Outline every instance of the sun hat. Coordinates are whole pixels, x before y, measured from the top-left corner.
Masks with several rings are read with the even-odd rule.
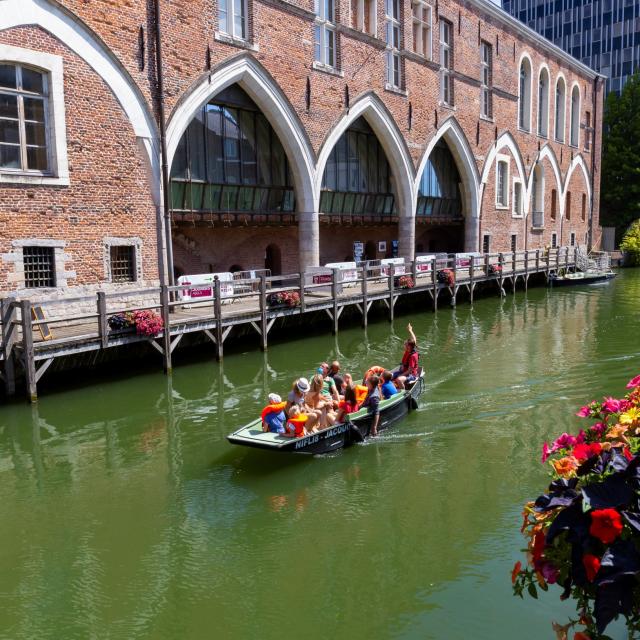
[[[281,400],[281,396],[275,393],[270,393],[268,396],[270,403],[275,404],[279,403],[283,400]]]
[[[296,385],[298,390],[303,393],[305,393],[309,391],[310,387],[310,385],[307,379],[308,378],[303,377],[298,380]]]

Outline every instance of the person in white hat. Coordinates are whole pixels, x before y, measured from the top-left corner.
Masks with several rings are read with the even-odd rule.
[[[306,424],[307,431],[311,429],[319,422],[321,412],[310,409],[306,404],[306,395],[310,389],[310,384],[307,378],[303,377],[295,380],[287,397],[287,403],[284,411],[289,415],[289,411],[292,406],[299,407],[300,412],[308,415],[308,420]]]

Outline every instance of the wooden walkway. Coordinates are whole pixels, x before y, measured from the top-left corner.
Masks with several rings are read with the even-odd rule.
[[[495,283],[497,292],[504,296],[506,286],[515,291],[519,281],[526,289],[530,275],[539,274],[549,275],[562,269],[575,270],[578,253],[576,248],[564,247],[548,252],[541,250],[460,258],[453,255],[430,260],[387,266],[364,262],[352,275],[350,281],[343,281],[343,271],[315,268],[311,272],[234,281],[234,294],[225,293],[222,282],[216,279],[212,298],[188,302],[179,299],[185,290],[184,286],[162,287],[109,294],[98,292],[96,296],[39,301],[4,299],[0,301],[1,336],[0,353],[1,374],[7,395],[15,394],[16,378],[24,378],[28,401],[37,400],[37,383],[56,358],[143,342],[150,344],[163,357],[164,371],[171,371],[171,356],[186,333],[202,332],[214,343],[218,360],[222,358],[224,342],[234,327],[247,324],[257,330],[262,350],[267,348],[269,331],[278,318],[325,311],[330,321],[333,334],[338,332],[340,315],[347,306],[355,306],[361,314],[363,326],[367,325],[369,309],[375,301],[384,304],[392,322],[396,302],[400,296],[426,293],[435,312],[443,292],[449,293],[451,305],[455,305],[459,289],[464,288],[472,302],[475,288],[479,283]],[[159,313],[167,330],[154,337],[139,336],[132,332],[109,331],[108,320],[112,315],[135,309],[151,309]],[[269,306],[268,297],[283,291],[299,293],[300,305],[295,307]],[[454,283],[450,286],[441,282],[437,274],[447,268],[453,273]],[[400,288],[400,275],[409,275],[415,285],[411,288]],[[76,315],[65,315],[64,310],[70,307],[88,309]],[[34,311],[38,306],[43,310],[45,320],[34,319]],[[44,340],[42,334],[50,333],[50,339]],[[148,300],[143,307],[139,300]]]

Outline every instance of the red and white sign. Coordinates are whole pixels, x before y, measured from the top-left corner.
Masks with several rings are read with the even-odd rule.
[[[214,295],[214,279],[216,275],[221,283],[221,298],[233,297],[233,274],[226,272],[221,273],[217,273],[189,275],[179,277],[177,283],[181,288],[179,292],[180,301],[186,302],[194,300],[198,300],[212,299]]]

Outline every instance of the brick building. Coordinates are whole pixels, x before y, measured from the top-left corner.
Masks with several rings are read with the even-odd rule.
[[[174,262],[174,273],[202,273],[267,267],[276,273],[352,258],[354,241],[362,242],[367,259],[441,251],[511,251],[565,244],[597,245],[602,78],[486,0],[268,0],[159,0],[164,91],[159,93],[156,60],[156,15],[153,0],[2,0],[0,18],[0,272],[2,291],[33,295],[101,288],[111,290],[159,282],[165,264]],[[172,251],[166,251],[162,180],[160,106],[165,115]]]

